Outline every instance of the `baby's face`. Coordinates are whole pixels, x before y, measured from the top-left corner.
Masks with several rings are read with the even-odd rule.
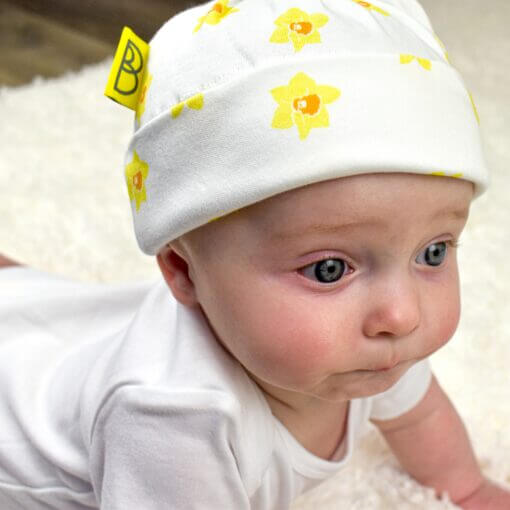
[[[387,390],[416,362],[428,356],[446,343],[456,330],[460,313],[459,282],[456,251],[449,242],[457,240],[466,223],[474,185],[461,179],[398,173],[360,175],[317,183],[274,196],[189,233],[180,240],[186,250],[194,295],[218,340],[242,365],[267,395],[297,408],[321,401],[338,402],[375,394]]]

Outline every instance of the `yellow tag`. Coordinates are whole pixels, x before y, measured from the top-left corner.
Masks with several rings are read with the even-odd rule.
[[[146,67],[149,50],[149,45],[135,34],[129,27],[125,26],[123,29],[118,47],[115,54],[113,63],[105,90],[104,94],[113,100],[131,109],[136,111],[139,96],[141,92],[144,74]]]

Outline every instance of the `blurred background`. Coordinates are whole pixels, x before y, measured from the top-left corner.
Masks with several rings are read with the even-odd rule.
[[[86,65],[98,62],[113,54],[117,46],[123,26],[127,25],[144,40],[148,41],[163,22],[182,10],[204,2],[179,0],[84,0],[0,0],[0,86],[18,86],[31,82],[35,76],[56,77],[70,70],[75,71]]]
[[[180,11],[205,2],[194,0],[82,0],[0,0],[0,85],[13,87],[29,83],[37,75],[47,78],[59,76],[68,71],[75,71],[86,65],[97,63],[114,54],[123,26],[127,25],[145,41],[149,41],[161,24]],[[502,65],[510,42],[507,22],[510,18],[510,0],[462,0],[420,0],[431,20],[436,32],[442,38],[453,57],[459,54],[462,59],[463,48],[469,40],[469,58],[478,64],[483,63],[483,55],[475,50],[491,48],[491,58],[499,59]],[[485,45],[474,44],[474,39],[484,39]],[[461,67],[468,62],[455,62]]]

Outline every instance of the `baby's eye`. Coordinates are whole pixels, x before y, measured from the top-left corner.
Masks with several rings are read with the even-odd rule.
[[[312,273],[315,278],[321,283],[334,283],[340,279],[344,272],[347,265],[343,259],[335,258],[327,258],[308,265],[301,269],[301,270],[306,277],[308,273]]]
[[[441,264],[445,257],[447,252],[447,244],[450,244],[450,246],[456,247],[459,245],[453,240],[448,241],[443,241],[431,244],[420,253],[425,255],[424,259],[426,263],[433,267],[438,266]],[[417,257],[416,261],[419,261],[419,257]]]

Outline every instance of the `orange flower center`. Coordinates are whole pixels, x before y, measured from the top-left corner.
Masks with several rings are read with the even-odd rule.
[[[361,6],[366,7],[370,7],[371,5],[370,3],[360,0],[358,0],[358,2]]]
[[[311,32],[312,28],[312,24],[309,22],[304,21],[300,22],[294,22],[290,24],[290,29],[294,31],[305,35]]]
[[[220,14],[222,14],[224,5],[219,2],[218,2],[216,3],[215,3],[211,10],[208,12],[212,12],[215,11],[219,13]]]
[[[133,176],[133,183],[135,187],[139,190],[141,190],[143,182],[141,170],[138,173]]]
[[[299,110],[304,114],[312,115],[316,114],[319,109],[320,105],[320,98],[316,93],[311,95],[305,96],[299,98],[295,98],[293,102],[293,106],[295,110]]]

